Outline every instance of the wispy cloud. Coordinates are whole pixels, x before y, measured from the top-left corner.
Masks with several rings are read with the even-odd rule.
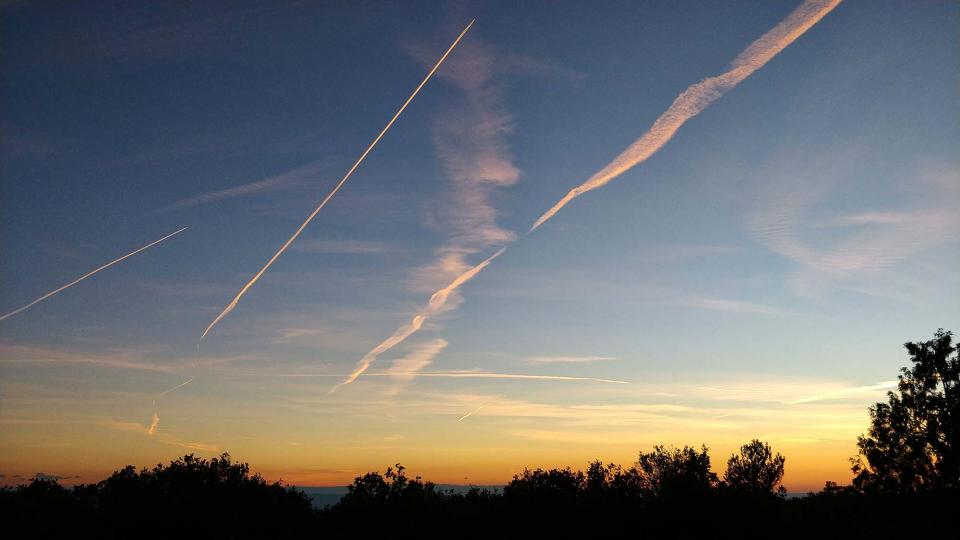
[[[56,349],[47,347],[39,347],[8,344],[0,344],[0,357],[3,363],[12,364],[18,363],[31,364],[49,363],[54,364],[77,364],[103,368],[145,371],[169,374],[175,372],[178,366],[157,363],[146,360],[143,355],[131,350],[122,350],[118,351],[104,350],[91,353],[81,353]]]
[[[374,241],[350,240],[337,240],[309,239],[296,244],[293,249],[296,251],[310,253],[329,253],[359,255],[379,255],[396,254],[400,249],[382,242]]]
[[[392,374],[399,384],[394,388],[394,392],[398,391],[401,386],[411,381],[418,373],[431,364],[436,357],[448,346],[448,342],[444,339],[438,338],[414,347],[404,356],[395,360],[392,365],[386,372]]]
[[[799,171],[793,169],[788,176],[766,184],[762,189],[746,222],[750,234],[774,253],[795,263],[799,268],[787,278],[795,293],[802,296],[818,296],[823,286],[834,286],[867,294],[896,295],[906,284],[906,280],[892,278],[894,270],[915,255],[955,238],[960,232],[960,217],[954,209],[960,198],[960,175],[955,171],[942,171],[910,180],[912,184],[924,186],[921,194],[911,198],[904,198],[900,208],[827,214],[822,209],[831,205],[830,194],[838,188],[838,180],[834,178],[821,179],[800,185],[794,181]],[[875,282],[889,283],[891,287],[870,287]],[[820,174],[817,170],[801,170],[804,175]]]
[[[744,301],[715,298],[702,297],[700,298],[687,298],[676,301],[675,304],[690,307],[728,313],[751,315],[772,315],[781,316],[794,314],[790,311],[771,306]]]
[[[884,391],[893,389],[898,386],[898,381],[892,380],[869,385],[840,388],[836,388],[799,398],[790,402],[792,404],[797,404],[840,399],[853,396],[874,395],[879,391]]]
[[[696,116],[712,103],[764,65],[808,30],[837,6],[841,0],[807,0],[780,23],[757,40],[733,60],[729,70],[720,75],[708,78],[688,87],[654,123],[650,130],[633,143],[610,163],[583,183],[573,189],[551,208],[535,221],[530,230],[535,229],[551,218],[572,200],[587,192],[600,188],[636,165],[643,162],[663,147],[688,120]]]
[[[311,163],[283,173],[258,180],[222,189],[210,191],[185,198],[152,212],[156,215],[221,201],[256,194],[267,191],[302,185],[310,181],[316,181],[317,177],[322,171],[319,163]]]
[[[420,330],[426,320],[456,308],[462,300],[459,290],[462,285],[474,277],[503,252],[502,248],[480,263],[472,266],[466,262],[469,256],[491,246],[506,244],[515,238],[515,234],[502,228],[496,222],[496,212],[490,200],[493,189],[517,183],[521,173],[513,163],[504,139],[511,129],[511,119],[501,106],[499,88],[494,79],[496,57],[492,49],[476,39],[464,46],[460,54],[451,60],[440,77],[460,89],[463,100],[457,107],[441,113],[436,120],[434,132],[434,145],[450,181],[450,187],[445,199],[429,217],[430,223],[448,233],[450,238],[436,251],[433,262],[414,271],[412,282],[417,290],[432,290],[428,305],[361,359],[352,374],[331,391],[351,383],[368,369],[377,356],[389,350]],[[422,57],[421,49],[411,47],[412,54]],[[447,286],[438,287],[442,282],[448,282]]]
[[[535,356],[525,358],[524,361],[528,363],[537,364],[568,363],[591,363],[595,362],[615,360],[617,358],[609,356]]]
[[[160,422],[160,418],[157,412],[154,412],[152,416],[150,425],[147,429],[147,435],[153,436],[155,433]]]

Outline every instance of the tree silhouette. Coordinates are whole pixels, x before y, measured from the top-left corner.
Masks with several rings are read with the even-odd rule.
[[[641,490],[648,499],[666,499],[705,496],[713,491],[717,483],[717,475],[710,470],[710,460],[707,447],[702,446],[700,451],[688,446],[678,449],[657,445],[652,452],[646,453],[641,452],[635,468]]]
[[[867,435],[858,437],[859,455],[853,459],[854,486],[867,492],[904,493],[960,488],[960,424],[960,362],[956,354],[957,348],[952,343],[952,333],[939,329],[932,340],[905,344],[913,365],[901,369],[897,392],[888,392],[888,401],[870,407],[871,426]]]
[[[740,453],[731,455],[727,463],[727,469],[724,475],[724,485],[734,493],[752,496],[763,496],[775,494],[782,497],[787,490],[780,484],[784,474],[785,459],[780,453],[774,454],[768,444],[755,439],[740,447]]]

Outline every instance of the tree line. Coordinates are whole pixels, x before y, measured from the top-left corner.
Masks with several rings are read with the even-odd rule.
[[[848,487],[828,481],[822,490],[801,498],[787,498],[782,483],[786,459],[761,440],[749,441],[727,459],[722,478],[712,471],[708,448],[656,446],[628,467],[595,461],[584,470],[565,468],[523,470],[500,490],[472,489],[464,493],[441,489],[419,477],[410,477],[402,465],[356,477],[339,503],[317,510],[304,492],[278,482],[270,483],[226,454],[208,460],[190,455],[151,469],[125,467],[99,483],[65,488],[52,479],[39,477],[24,485],[0,489],[0,517],[9,529],[27,532],[36,537],[81,533],[109,537],[204,536],[214,538],[269,537],[291,534],[338,538],[452,536],[473,538],[583,535],[652,538],[712,535],[749,537],[904,538],[944,531],[957,532],[954,515],[960,504],[960,361],[950,333],[939,329],[932,340],[905,344],[912,364],[901,370],[897,390],[888,392],[887,400],[869,407],[870,427],[858,440],[858,455],[851,460],[854,479]]]

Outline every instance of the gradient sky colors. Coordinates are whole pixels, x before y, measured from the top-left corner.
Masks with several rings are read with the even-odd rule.
[[[311,3],[147,4],[117,8],[90,3],[53,6],[27,1],[0,6],[0,205],[0,312],[7,313],[133,248],[184,226],[190,229],[0,323],[0,484],[42,472],[74,481],[93,481],[124,464],[148,465],[190,452],[228,451],[268,476],[303,485],[344,484],[357,474],[400,462],[429,480],[497,484],[525,466],[584,465],[593,458],[628,463],[651,444],[708,444],[718,468],[734,448],[757,436],[787,456],[786,487],[795,492],[849,479],[847,460],[867,422],[866,406],[882,397],[907,358],[900,345],[954,324],[960,314],[958,52],[957,3],[843,2],[763,66],[684,124],[660,150],[604,188],[580,197],[529,236],[520,235],[558,200],[639,139],[685,88],[729,69],[734,58],[803,3],[453,3],[324,5]],[[337,196],[197,350],[197,336],[327,194],[464,26],[476,16],[476,24]],[[362,376],[331,394],[381,343],[412,325],[419,330],[380,355]],[[509,248],[469,281],[456,280],[509,243]],[[456,282],[435,310],[430,296]]]

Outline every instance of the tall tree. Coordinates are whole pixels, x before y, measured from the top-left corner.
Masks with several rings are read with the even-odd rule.
[[[853,459],[854,485],[861,490],[898,493],[960,488],[960,375],[960,364],[950,332],[939,329],[932,340],[905,344],[913,366],[902,368],[897,391],[888,392],[888,403],[877,403],[869,409],[871,424],[868,434],[858,438],[859,455]]]
[[[724,475],[724,485],[736,493],[753,496],[763,496],[775,494],[783,496],[786,490],[781,484],[784,473],[785,458],[779,453],[774,454],[769,444],[755,439],[740,447],[740,453],[731,455],[727,463],[727,469]]]

